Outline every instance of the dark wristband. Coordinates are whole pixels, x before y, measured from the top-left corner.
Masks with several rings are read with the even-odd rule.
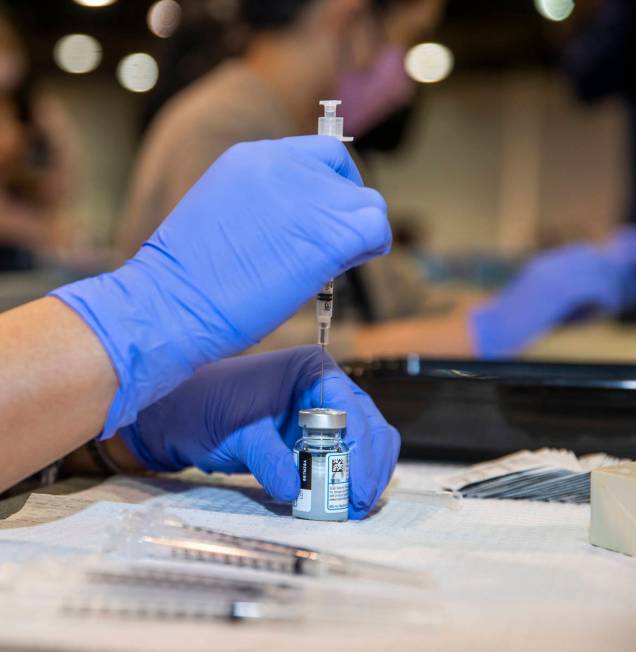
[[[103,445],[100,441],[93,439],[87,443],[86,448],[94,464],[102,474],[109,476],[120,474],[123,472],[114,461],[110,455],[105,450]]]

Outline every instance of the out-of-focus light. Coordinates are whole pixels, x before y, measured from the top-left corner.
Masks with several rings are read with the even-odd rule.
[[[102,58],[102,49],[100,43],[94,38],[88,35],[82,34],[71,34],[60,39],[56,44],[53,52],[55,61],[60,68],[65,71],[74,74],[83,74],[91,72],[99,66]]]
[[[409,76],[419,83],[434,83],[442,81],[451,74],[454,64],[454,58],[452,53],[446,46],[436,43],[423,43],[413,47],[407,54],[405,60],[405,68]]]
[[[153,57],[145,53],[135,53],[127,56],[120,61],[117,71],[117,76],[119,81],[124,88],[133,92],[142,93],[151,90],[156,84],[158,79],[159,71],[157,63]]]
[[[168,38],[174,34],[179,24],[181,16],[181,6],[174,0],[160,0],[150,7],[147,18],[148,27],[152,33],[161,38]]]
[[[115,3],[118,0],[73,0],[78,4],[87,7],[96,8],[108,6]]]
[[[562,21],[568,18],[572,13],[575,7],[575,3],[574,0],[535,0],[535,6],[538,12],[546,19],[554,21]]]

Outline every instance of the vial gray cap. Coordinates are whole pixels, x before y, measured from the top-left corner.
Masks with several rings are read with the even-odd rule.
[[[346,428],[347,412],[329,409],[315,408],[317,409],[303,410],[299,411],[299,426],[318,430],[323,429],[334,430],[338,430]]]

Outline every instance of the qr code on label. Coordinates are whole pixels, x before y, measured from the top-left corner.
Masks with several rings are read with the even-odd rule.
[[[332,467],[331,471],[333,472],[331,473],[343,473],[344,471],[344,460],[341,458],[336,458],[331,460]]]

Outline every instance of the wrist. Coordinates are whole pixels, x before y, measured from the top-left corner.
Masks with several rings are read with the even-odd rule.
[[[155,402],[191,376],[196,368],[216,353],[210,343],[210,336],[202,331],[200,322],[189,312],[173,307],[181,304],[192,305],[186,290],[180,296],[180,302],[172,299],[177,294],[171,287],[170,274],[160,287],[153,275],[147,272],[147,261],[133,260],[114,272],[85,280],[55,290],[52,294],[77,313],[97,336],[109,357],[118,379],[118,390],[111,404],[101,437],[108,440],[119,428],[135,422],[140,411]],[[197,338],[190,333],[199,333]]]
[[[174,447],[167,445],[163,438],[154,431],[152,425],[148,428],[151,434],[157,441],[154,447],[152,441],[146,445],[143,423],[145,416],[152,421],[152,417],[147,410],[140,414],[137,422],[121,429],[117,436],[118,441],[117,446],[122,457],[126,457],[130,462],[147,471],[164,472],[178,472],[189,466],[180,460]]]
[[[148,470],[143,464],[133,453],[128,447],[122,438],[120,432],[114,437],[99,444],[107,457],[112,463],[113,467],[122,473],[138,473]]]
[[[111,439],[101,442],[94,440],[72,452],[64,458],[62,470],[65,476],[88,475],[92,476],[97,474],[107,476],[122,473],[139,473],[146,470],[144,466],[129,450],[118,434]]]
[[[474,347],[474,351],[477,358],[490,359],[504,356],[513,352],[519,346],[509,341],[511,333],[507,333],[502,326],[503,319],[495,299],[488,303],[472,310],[468,316],[469,332]]]

